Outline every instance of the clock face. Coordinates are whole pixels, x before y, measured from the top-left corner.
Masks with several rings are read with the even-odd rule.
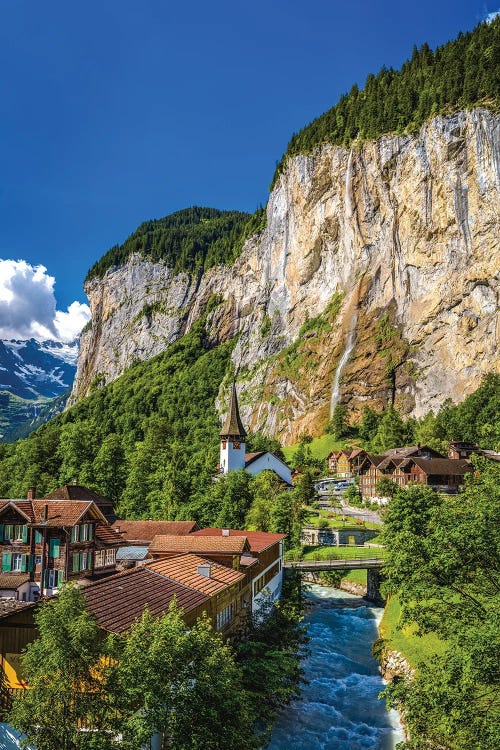
[[[236,449],[240,449],[240,445],[241,445],[239,441],[235,441],[233,444],[233,448]]]

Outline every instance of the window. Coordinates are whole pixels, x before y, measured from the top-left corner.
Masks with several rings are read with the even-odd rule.
[[[116,549],[107,549],[106,552],[106,565],[114,565],[116,560]]]
[[[80,566],[80,570],[86,570],[88,566],[88,554],[87,552],[83,552],[80,557],[81,559]]]
[[[79,526],[73,526],[71,532],[71,542],[75,542],[79,541]]]
[[[237,610],[237,606],[236,603],[232,603],[225,607],[222,611],[217,614],[216,623],[216,628],[219,630],[226,626],[230,621],[233,617]]]
[[[7,541],[12,540],[14,537],[14,526],[10,524],[4,526],[4,539]]]
[[[42,532],[38,530],[35,530],[35,543],[37,544],[41,544],[43,539],[42,534]]]
[[[23,556],[20,554],[13,554],[12,557],[12,571],[19,572],[21,571],[22,559]]]
[[[89,529],[89,525],[87,524],[81,524],[80,526],[80,530],[79,539],[81,542],[88,541],[89,537],[88,531]]]
[[[58,570],[54,569],[50,569],[46,571],[45,578],[45,584],[46,588],[57,588],[62,582],[63,575],[63,571]]]
[[[42,556],[40,555],[35,555],[35,566],[40,565],[41,565],[42,560]]]
[[[96,552],[95,559],[95,567],[97,568],[104,567],[105,563],[105,552],[104,550],[100,550]]]

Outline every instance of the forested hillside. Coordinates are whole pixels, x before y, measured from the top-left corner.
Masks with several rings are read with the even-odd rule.
[[[481,103],[498,109],[500,90],[500,17],[489,23],[483,22],[473,30],[439,47],[433,52],[427,44],[413,50],[412,57],[404,63],[399,71],[383,67],[377,75],[369,74],[362,90],[355,85],[335,106],[293,135],[275,173],[274,182],[289,158],[302,153],[308,153],[324,142],[348,146],[356,139],[374,139],[386,133],[414,132],[430,117],[459,109],[466,109]]]
[[[261,208],[253,214],[235,211],[222,211],[217,209],[200,207],[192,207],[174,213],[164,218],[145,222],[121,245],[114,245],[89,271],[86,280],[102,276],[110,267],[123,264],[131,254],[137,253],[155,261],[163,261],[177,273],[182,271],[193,272],[201,272],[215,265],[231,263],[238,255],[245,239],[260,228],[265,214]]]

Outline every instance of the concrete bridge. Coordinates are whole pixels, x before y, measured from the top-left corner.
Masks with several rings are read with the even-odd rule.
[[[366,558],[357,558],[353,557],[352,559],[337,559],[315,560],[289,561],[284,563],[284,568],[290,570],[296,570],[303,573],[310,572],[316,572],[361,569],[367,569],[367,591],[366,598],[377,603],[382,601],[380,590],[380,585],[383,578],[381,574],[381,570],[383,566],[383,561],[380,557]]]

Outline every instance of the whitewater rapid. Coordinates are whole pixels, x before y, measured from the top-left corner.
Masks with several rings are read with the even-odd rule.
[[[378,627],[383,609],[364,605],[361,599],[332,588],[314,585],[309,587],[307,596],[313,605],[307,616],[310,654],[304,662],[305,675],[308,682],[303,688],[301,699],[295,701],[281,713],[273,732],[269,750],[392,750],[403,737],[398,715],[395,711],[387,712],[384,701],[377,697],[385,687],[377,664],[371,653],[371,645],[378,636]]]

